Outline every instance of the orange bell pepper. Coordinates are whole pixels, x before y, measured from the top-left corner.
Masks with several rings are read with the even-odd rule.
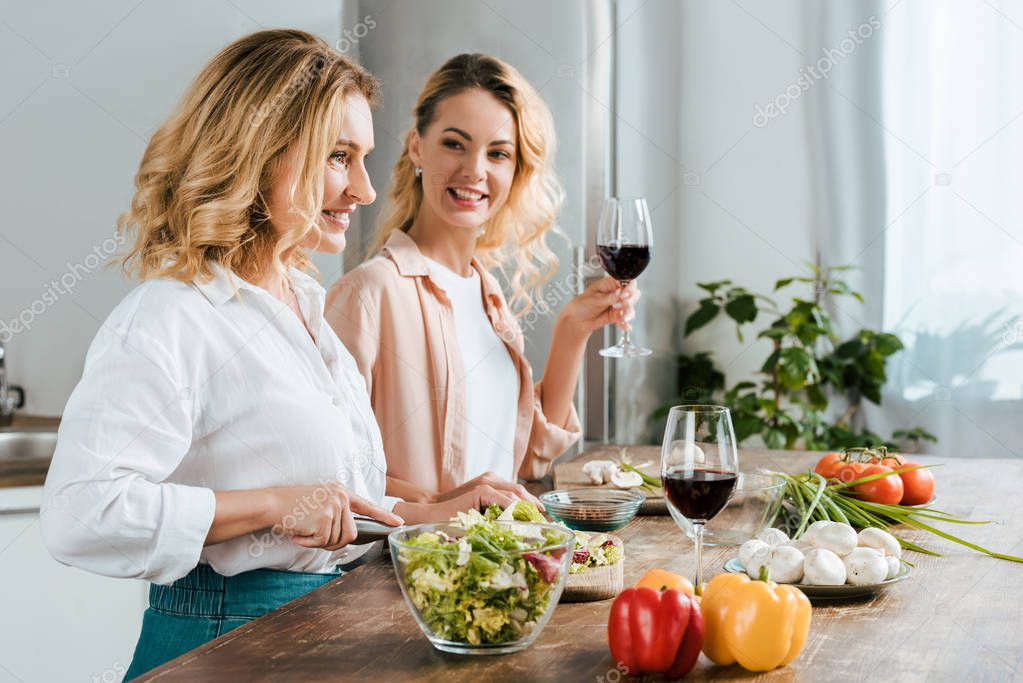
[[[648,587],[659,591],[663,591],[673,589],[690,596],[694,596],[694,588],[692,583],[685,577],[679,574],[660,569],[650,569],[635,585],[635,587]]]
[[[805,595],[797,588],[768,581],[752,580],[744,574],[723,574],[715,577],[705,587],[701,606],[706,627],[703,651],[716,664],[727,665],[737,662],[746,669],[752,671],[767,671],[788,664],[798,656],[805,644],[811,620],[811,605]]]

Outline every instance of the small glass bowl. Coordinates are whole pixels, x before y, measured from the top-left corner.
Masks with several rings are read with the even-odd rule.
[[[706,523],[704,531],[704,544],[710,546],[737,546],[757,536],[774,519],[782,504],[785,481],[780,475],[764,470],[740,472],[734,493],[723,510]],[[690,539],[696,538],[692,523],[668,503],[669,513],[680,528]]]
[[[539,498],[552,518],[563,523],[573,530],[607,532],[621,529],[635,516],[646,497],[643,493],[635,490],[621,490],[601,488],[581,488],[556,490],[543,493]]]
[[[576,542],[574,533],[558,525],[521,522],[497,522],[521,533],[527,526],[529,535],[547,539],[538,543],[536,548],[524,550],[462,551],[457,540],[466,534],[462,528],[453,524],[434,523],[403,527],[387,536],[393,565],[405,601],[415,620],[432,645],[440,651],[466,655],[506,654],[524,649],[536,640],[557,606],[566,582]],[[425,532],[443,534],[452,540],[450,548],[423,548],[407,543]],[[466,612],[455,614],[455,621],[471,613],[473,622],[465,634],[457,623],[452,626],[452,605],[446,604],[452,594],[447,582],[457,585],[455,607]],[[490,586],[480,580],[480,573],[470,570],[470,566],[494,566],[496,573],[485,581],[501,579],[501,585]],[[493,624],[494,619],[498,620],[496,633],[487,634],[488,623]],[[514,609],[509,608],[510,595],[517,591]],[[464,600],[456,602],[459,594]]]

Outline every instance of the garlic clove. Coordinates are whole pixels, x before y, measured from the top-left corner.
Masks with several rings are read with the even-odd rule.
[[[643,480],[641,475],[637,472],[625,471],[618,471],[611,475],[611,482],[615,487],[623,489],[636,488],[643,485]]]
[[[619,468],[613,461],[603,460],[594,460],[584,464],[582,468],[583,473],[589,477],[591,483],[595,485],[599,485],[609,482],[611,476],[608,470],[615,471]]]

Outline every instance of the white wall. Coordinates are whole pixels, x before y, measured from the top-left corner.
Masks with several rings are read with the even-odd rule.
[[[258,29],[284,26],[306,29],[333,43],[340,37],[340,1],[310,0],[300,3],[278,3],[267,0],[167,1],[83,3],[57,0],[42,0],[0,6],[0,247],[0,330],[20,317],[30,328],[14,335],[7,345],[9,379],[27,388],[29,413],[59,414],[79,376],[87,347],[104,318],[130,288],[116,269],[89,268],[111,251],[115,220],[131,198],[133,178],[148,138],[169,113],[194,75],[218,50],[237,37]],[[317,261],[325,276],[338,271],[337,259]],[[70,288],[60,287],[62,275]]]
[[[619,80],[618,173],[620,194],[646,194],[653,214],[656,244],[650,269],[638,280],[645,293],[640,305],[637,339],[656,350],[651,358],[620,363],[618,377],[618,443],[635,442],[648,428],[647,418],[654,407],[671,398],[675,382],[674,354],[710,349],[731,384],[754,375],[769,351],[766,341],[737,341],[733,326],[722,319],[687,339],[682,338],[683,323],[702,295],[695,282],[731,279],[758,292],[770,292],[776,279],[799,272],[815,256],[805,102],[797,102],[789,112],[759,129],[752,122],[755,106],[773,99],[797,78],[806,61],[797,50],[803,35],[802,4],[796,0],[765,4],[720,2],[678,3],[671,0],[627,0],[619,8]]]
[[[385,208],[390,175],[412,123],[412,108],[428,76],[449,58],[464,52],[483,52],[506,60],[529,80],[555,116],[557,143],[556,169],[567,196],[558,220],[563,235],[552,235],[547,242],[561,261],[551,287],[570,277],[573,247],[586,241],[583,222],[584,106],[583,80],[587,53],[581,0],[550,3],[543,0],[498,0],[482,2],[475,0],[447,0],[442,3],[425,3],[420,0],[358,0],[358,16],[371,16],[376,26],[358,45],[361,62],[383,81],[383,103],[374,116],[377,147],[368,164],[379,198],[375,204],[363,210],[362,234],[353,236],[349,244],[371,244],[377,217]],[[548,351],[554,314],[527,319],[526,351],[537,378],[542,373]],[[347,258],[361,256],[353,248]],[[469,27],[460,31],[453,26]]]

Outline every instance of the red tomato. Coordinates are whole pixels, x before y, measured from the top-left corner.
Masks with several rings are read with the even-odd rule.
[[[860,462],[849,462],[839,466],[832,476],[844,484],[855,480],[863,476],[863,472],[868,465]]]
[[[842,454],[836,453],[829,453],[820,459],[816,466],[814,471],[827,479],[836,477],[838,471],[844,463]]]
[[[904,492],[900,504],[905,505],[917,505],[926,503],[932,499],[934,492],[935,484],[933,475],[930,470],[922,468],[898,474],[903,484]],[[917,466],[921,463],[910,462],[902,462],[900,468]]]
[[[892,474],[868,482],[856,485],[854,489],[860,499],[880,504],[895,505],[899,504],[903,498],[904,490],[903,482],[899,475]],[[892,468],[884,465],[874,464],[865,466],[860,476],[864,477],[874,474],[889,473],[893,472]]]
[[[879,460],[875,458],[872,462],[887,466],[896,469],[903,465],[903,461],[900,455],[886,455],[884,458]]]

